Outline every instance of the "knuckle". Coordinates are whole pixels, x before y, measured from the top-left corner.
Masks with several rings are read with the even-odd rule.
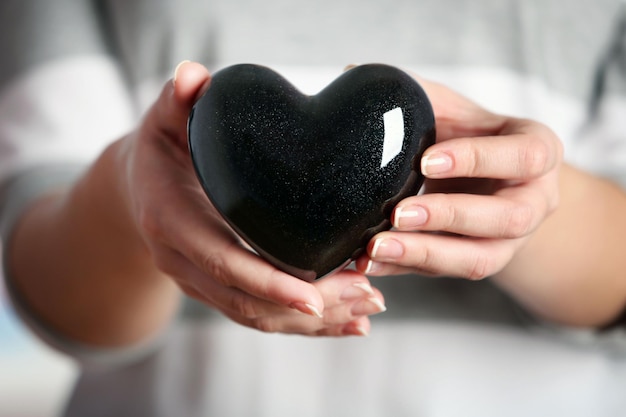
[[[527,235],[531,231],[534,212],[532,207],[528,204],[517,204],[509,209],[503,228],[502,236],[506,238],[515,238]]]
[[[421,270],[428,271],[432,273],[436,273],[439,271],[435,267],[435,256],[432,250],[428,247],[424,247],[421,251],[416,251],[413,258],[413,267]]]
[[[439,216],[443,215],[442,218],[442,230],[451,230],[461,225],[461,217],[455,206],[451,204],[441,204],[440,209]]]
[[[280,329],[276,319],[272,317],[268,316],[258,317],[252,320],[252,327],[262,332],[267,333],[276,333],[280,331]]]
[[[470,178],[480,176],[481,174],[481,169],[484,165],[484,158],[482,153],[480,147],[471,147],[469,151],[469,157],[466,162],[467,164],[465,176]]]
[[[228,307],[238,315],[248,319],[255,319],[255,320],[259,318],[259,312],[257,307],[253,299],[248,295],[240,291],[234,291],[230,298]]]
[[[227,263],[223,256],[219,253],[213,252],[208,252],[197,255],[200,257],[198,264],[204,273],[215,280],[219,283],[225,286],[230,286],[229,277],[230,277],[229,270]]]
[[[253,288],[256,295],[262,298],[267,299],[272,299],[281,291],[280,286],[278,283],[282,282],[282,278],[283,272],[277,269],[272,269],[268,275],[264,274],[259,274],[258,279],[253,280]]]
[[[480,255],[475,256],[473,262],[470,263],[466,274],[466,278],[472,281],[478,281],[483,279],[491,275],[495,272],[495,265],[493,259],[489,257],[482,254],[478,254]]]
[[[519,155],[520,176],[533,178],[542,175],[546,170],[550,156],[550,150],[548,145],[546,142],[537,139],[529,143]]]

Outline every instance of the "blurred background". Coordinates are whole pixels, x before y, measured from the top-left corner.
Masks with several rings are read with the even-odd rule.
[[[0,274],[0,417],[44,417],[57,416],[62,409],[68,392],[71,387],[76,376],[76,370],[72,362],[49,348],[33,336],[18,318],[7,301],[6,291]]]

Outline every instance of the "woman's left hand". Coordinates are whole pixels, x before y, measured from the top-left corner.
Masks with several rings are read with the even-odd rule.
[[[393,230],[378,234],[369,243],[366,254],[357,260],[357,269],[371,275],[382,275],[412,273],[442,276],[454,276],[476,280],[495,274],[506,266],[538,227],[556,209],[559,199],[559,171],[562,161],[562,145],[551,129],[537,122],[494,114],[440,85],[420,80],[432,102],[436,118],[437,142],[425,152],[421,162],[421,169],[426,178],[423,194],[406,198],[397,205],[392,216]]]

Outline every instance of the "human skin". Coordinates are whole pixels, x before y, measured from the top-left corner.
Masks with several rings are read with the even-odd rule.
[[[219,310],[236,322],[265,331],[322,335],[363,335],[369,332],[368,316],[385,310],[382,294],[371,286],[364,275],[354,271],[344,271],[310,285],[272,267],[245,247],[208,202],[193,171],[186,143],[186,120],[192,105],[210,82],[209,72],[199,64],[186,62],[178,67],[176,81],[167,82],[158,99],[136,130],[108,147],[76,184],[65,190],[56,190],[32,204],[19,221],[8,244],[10,278],[19,296],[40,319],[58,333],[85,344],[100,346],[122,346],[140,342],[158,333],[174,314],[180,299],[180,290]]]
[[[435,110],[438,134],[437,143],[427,150],[422,161],[422,171],[428,177],[424,194],[408,198],[398,204],[391,218],[396,230],[379,234],[368,244],[368,254],[357,261],[358,269],[371,275],[381,275],[413,272],[437,276],[445,275],[477,280],[488,277],[539,318],[569,326],[596,327],[609,324],[623,312],[626,302],[626,281],[623,277],[626,264],[622,249],[625,243],[626,220],[622,214],[626,209],[626,194],[617,185],[564,164],[559,139],[546,127],[533,121],[507,117],[489,112],[440,85],[423,81]]]
[[[366,334],[371,330],[368,316],[385,310],[382,293],[370,286],[365,272],[372,275],[417,271],[479,280],[493,274],[493,280],[538,316],[572,325],[594,326],[609,322],[624,306],[625,284],[617,278],[626,265],[617,253],[622,244],[619,232],[624,226],[616,216],[626,205],[623,193],[609,183],[563,165],[559,140],[539,123],[491,114],[442,86],[421,80],[434,104],[439,142],[426,152],[427,194],[404,199],[393,214],[397,230],[376,235],[368,247],[368,255],[357,260],[357,271],[343,271],[310,284],[279,271],[248,250],[212,208],[198,184],[187,150],[185,128],[187,115],[196,98],[210,85],[210,73],[197,63],[185,62],[178,67],[174,81],[168,84],[137,130],[112,144],[74,185],[42,197],[23,214],[8,244],[10,278],[20,296],[38,317],[58,332],[76,341],[97,346],[126,346],[154,336],[171,320],[180,299],[180,290],[214,308],[236,322],[263,331],[337,336]],[[400,257],[390,257],[383,239],[401,244]],[[428,215],[419,226],[409,221],[420,218],[411,212],[419,204]],[[603,241],[602,257],[591,258],[589,248]],[[461,177],[480,177],[492,180],[452,180]],[[451,159],[433,157],[436,152]]]

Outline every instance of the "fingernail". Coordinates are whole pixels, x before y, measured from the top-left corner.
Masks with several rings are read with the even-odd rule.
[[[451,170],[453,166],[453,161],[451,156],[445,153],[441,152],[436,152],[431,154],[424,156],[421,161],[421,168],[422,174],[426,176],[430,176],[439,174],[443,174]]]
[[[364,300],[357,302],[352,308],[351,313],[355,316],[360,316],[377,314],[386,311],[386,308],[382,301],[375,297],[371,297]]]
[[[173,84],[175,85],[178,77],[179,71],[182,66],[183,65],[190,62],[189,60],[183,60],[177,65],[174,71]]]
[[[374,260],[369,259],[366,266],[364,273],[367,274],[375,273],[381,270],[382,268],[382,264],[378,262],[372,261]]]
[[[344,335],[365,336],[369,336],[369,332],[365,327],[358,325],[349,324],[344,327],[343,331]]]
[[[372,249],[371,256],[372,258],[383,259],[394,259],[398,258],[402,256],[404,252],[404,248],[400,242],[394,239],[390,238],[379,238],[375,240],[374,245]]]
[[[369,337],[369,331],[365,328],[361,326],[357,325],[358,326],[354,326],[354,329],[357,334],[358,335],[367,337],[368,335]]]
[[[299,302],[295,302],[290,305],[290,307],[296,309],[301,312],[305,314],[319,318],[323,318],[322,314],[317,307],[313,305],[308,303]]]
[[[403,207],[401,206],[396,208],[394,212],[393,223],[394,227],[399,228],[410,228],[420,226],[426,223],[428,217],[428,213],[424,207],[416,205],[412,205]]]
[[[374,291],[368,283],[363,282],[359,282],[351,285],[352,286],[347,287],[342,291],[341,298],[343,299],[347,299],[363,297],[365,295],[374,295]]]
[[[368,301],[375,305],[379,312],[385,312],[387,309],[383,302],[377,298],[373,297],[369,298],[368,297]]]
[[[346,66],[345,66],[343,70],[343,72],[347,72],[349,70],[354,68],[358,66],[360,64],[350,64]]]

